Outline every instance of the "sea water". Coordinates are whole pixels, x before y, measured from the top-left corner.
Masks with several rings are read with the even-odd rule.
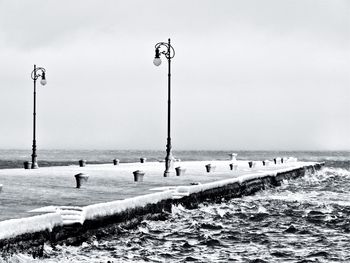
[[[173,206],[172,213],[166,214],[163,220],[154,221],[146,220],[132,230],[120,229],[120,234],[100,239],[93,237],[79,246],[55,246],[45,245],[45,258],[35,259],[23,254],[14,255],[8,262],[270,262],[350,262],[350,152],[238,152],[238,158],[258,160],[269,159],[278,156],[293,156],[305,161],[326,161],[326,166],[322,170],[295,180],[284,181],[281,187],[267,189],[252,196],[248,196],[218,203],[203,203],[196,209],[186,209],[181,206]],[[42,160],[46,165],[75,163],[83,157],[93,162],[107,162],[115,158],[125,161],[137,161],[140,156],[152,159],[162,158],[163,152],[151,151],[47,151]],[[187,152],[175,152],[178,159],[189,160],[227,159],[227,151],[189,151]],[[12,153],[12,160],[23,161],[24,154],[16,159],[14,151],[8,151],[7,156]],[[9,159],[3,158],[2,164]]]

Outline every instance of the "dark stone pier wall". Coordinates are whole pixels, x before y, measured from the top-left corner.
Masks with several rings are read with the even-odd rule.
[[[272,186],[279,186],[282,180],[289,179],[294,179],[303,176],[308,172],[312,173],[322,168],[325,163],[318,163],[316,164],[294,169],[294,170],[279,173],[275,176],[267,175],[263,177],[247,180],[241,183],[237,182],[191,194],[180,199],[170,199],[164,200],[155,204],[150,204],[145,206],[127,210],[121,213],[106,217],[90,220],[86,220],[83,225],[77,224],[60,227],[56,227],[51,231],[44,231],[25,234],[12,238],[0,240],[0,256],[5,258],[14,253],[22,252],[30,254],[35,257],[39,257],[43,256],[43,251],[44,243],[49,243],[53,246],[57,244],[79,245],[83,242],[89,242],[93,236],[99,238],[106,236],[117,234],[126,229],[136,227],[143,219],[162,219],[166,218],[166,211],[171,212],[171,206],[180,204],[188,208],[196,208],[198,204],[205,201],[216,202],[253,194],[258,191]]]
[[[223,199],[228,200],[232,198],[242,197],[243,196],[252,195],[256,192],[265,189],[265,187],[272,187],[280,186],[282,181],[287,179],[293,179],[304,176],[308,172],[314,173],[316,170],[320,170],[324,165],[323,163],[319,163],[314,165],[311,165],[285,172],[278,173],[276,176],[266,176],[261,178],[257,178],[245,181],[241,183],[236,182],[232,184],[228,184],[222,187],[215,188],[203,191],[204,192],[195,193],[178,200],[173,200],[173,204],[181,204],[188,208],[193,208],[197,207],[199,203],[206,201],[221,202]]]

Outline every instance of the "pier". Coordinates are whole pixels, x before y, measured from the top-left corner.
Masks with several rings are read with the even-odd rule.
[[[279,186],[283,180],[296,178],[321,168],[323,164],[312,162],[299,162],[292,158],[266,161],[209,161],[175,162],[169,177],[163,177],[164,163],[160,162],[126,163],[96,165],[51,167],[36,169],[6,169],[0,170],[2,189],[0,193],[1,202],[0,229],[0,251],[4,255],[19,251],[23,251],[40,256],[44,242],[74,244],[79,244],[92,235],[115,233],[117,224],[136,224],[145,217],[159,216],[163,211],[171,211],[171,206],[181,204],[187,207],[194,207],[204,201],[213,201],[250,195],[268,186]],[[134,171],[141,171],[144,175],[142,181],[135,181]],[[78,188],[76,177],[79,173],[86,177]],[[176,173],[175,167],[182,172]]]

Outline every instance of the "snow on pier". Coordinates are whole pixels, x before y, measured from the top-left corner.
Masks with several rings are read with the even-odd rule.
[[[60,227],[66,225],[78,224],[83,225],[86,220],[93,220],[114,215],[132,209],[158,203],[167,200],[178,200],[193,194],[234,184],[241,184],[258,178],[275,177],[279,174],[317,165],[317,163],[303,162],[298,162],[294,159],[283,160],[279,159],[275,162],[269,162],[256,161],[252,163],[245,161],[211,161],[177,162],[174,167],[180,166],[186,170],[185,174],[176,177],[175,168],[170,177],[163,178],[164,163],[157,162],[93,165],[88,165],[84,167],[75,166],[57,167],[47,167],[33,170],[15,169],[6,169],[0,170],[0,182],[3,186],[0,195],[0,239],[10,238],[21,234],[37,232],[46,230],[50,231],[55,227]],[[89,175],[89,180],[77,189],[74,175],[81,173]],[[134,182],[133,171],[142,170],[145,174],[143,182]],[[208,172],[205,166],[209,164],[215,166],[215,170]]]

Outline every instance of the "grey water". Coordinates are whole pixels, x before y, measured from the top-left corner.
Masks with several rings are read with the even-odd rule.
[[[233,152],[238,153],[238,158],[242,160],[259,160],[272,159],[276,157],[286,157],[291,156],[296,157],[300,160],[305,161],[325,161],[327,165],[350,168],[350,152],[322,151],[238,151],[234,150],[230,151],[192,151],[173,151],[173,155],[178,159],[185,161],[206,160],[224,160],[228,158],[228,154]],[[49,166],[70,165],[77,164],[80,159],[85,159],[89,163],[94,163],[94,164],[111,162],[116,158],[122,162],[138,162],[141,157],[145,157],[150,161],[155,161],[164,160],[165,155],[165,151],[137,150],[51,150],[39,149],[37,152],[39,166]],[[31,150],[0,150],[0,168],[19,168],[23,167],[23,161],[31,161]]]
[[[257,160],[270,159],[277,156],[293,156],[306,161],[326,161],[326,166],[322,170],[295,180],[284,181],[282,186],[261,191],[252,196],[248,196],[218,203],[203,203],[196,209],[186,209],[181,206],[174,206],[171,213],[167,213],[163,220],[153,221],[147,219],[134,229],[128,230],[120,228],[120,234],[100,239],[94,236],[79,246],[55,246],[45,245],[45,256],[41,259],[33,259],[27,255],[19,254],[2,261],[7,262],[269,262],[350,262],[350,152],[238,152],[238,159],[248,159]],[[163,152],[151,151],[104,151],[100,152],[88,151],[69,152],[65,155],[60,152],[48,152],[44,159],[47,164],[64,164],[75,163],[82,155],[92,162],[106,162],[118,157],[122,161],[137,161],[140,156],[156,159],[162,158]],[[196,151],[184,152],[178,151],[175,156],[183,160],[226,159],[228,151]]]

